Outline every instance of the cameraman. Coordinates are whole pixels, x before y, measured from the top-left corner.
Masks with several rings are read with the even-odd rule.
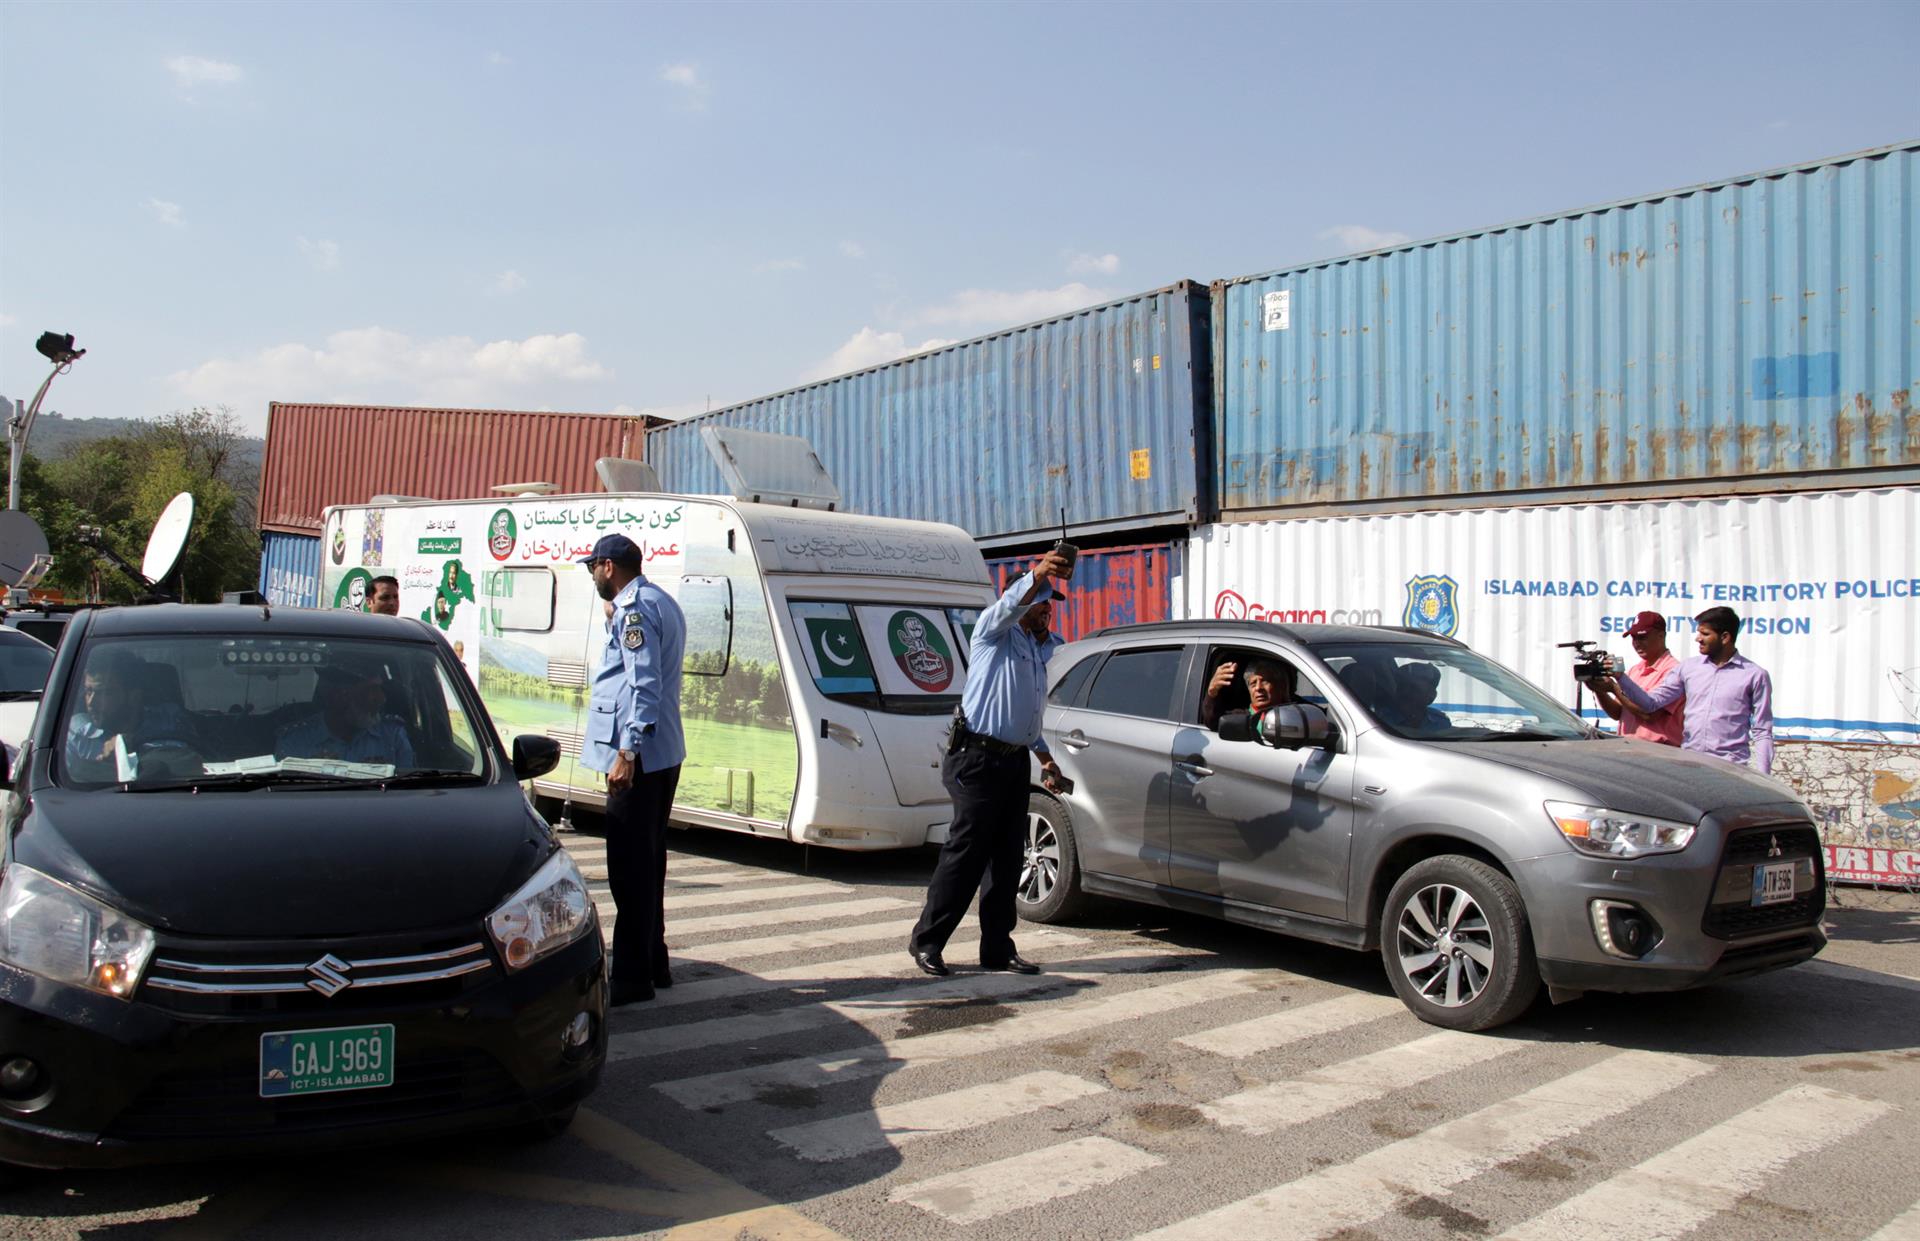
[[[1685,701],[1682,748],[1742,765],[1751,762],[1763,775],[1771,772],[1774,750],[1770,675],[1736,650],[1741,620],[1732,609],[1717,605],[1695,616],[1698,657],[1680,664],[1676,677],[1651,694],[1632,681],[1620,682],[1608,677],[1604,687],[1615,693],[1624,706],[1650,712]]]
[[[1612,678],[1588,682],[1597,703],[1613,719],[1619,722],[1619,735],[1676,747],[1682,746],[1685,704],[1682,697],[1673,697],[1669,705],[1648,712],[1619,693]],[[1669,681],[1678,682],[1680,664],[1667,647],[1665,618],[1656,611],[1641,611],[1626,631],[1640,661],[1626,671],[1628,679],[1651,699],[1659,695]]]

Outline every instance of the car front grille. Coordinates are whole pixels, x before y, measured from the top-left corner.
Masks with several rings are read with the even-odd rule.
[[[326,1012],[375,1004],[428,1002],[451,998],[495,976],[494,960],[485,944],[465,936],[443,936],[422,942],[391,938],[270,944],[248,942],[162,941],[142,983],[141,999],[175,1012],[211,1015]]]
[[[1800,824],[1748,829],[1731,833],[1723,849],[1716,885],[1701,926],[1704,933],[1715,938],[1733,939],[1816,924],[1824,913],[1825,889],[1818,833],[1810,825]],[[1786,861],[1800,863],[1794,900],[1755,908],[1750,899],[1753,870],[1759,865]]]
[[[216,1069],[184,1069],[161,1075],[124,1110],[107,1131],[108,1138],[129,1141],[186,1140],[280,1135],[420,1120],[513,1103],[522,1095],[517,1083],[502,1065],[483,1050],[469,1048],[408,1054],[403,1047],[395,1058],[393,1085],[374,1089],[274,1098],[260,1097],[257,1063],[236,1064]]]

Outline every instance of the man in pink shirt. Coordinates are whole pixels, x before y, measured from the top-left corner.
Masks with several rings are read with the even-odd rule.
[[[1685,698],[1677,698],[1669,705],[1649,713],[1613,693],[1605,681],[1591,685],[1597,702],[1610,717],[1620,722],[1619,735],[1680,748],[1683,739]],[[1627,670],[1627,677],[1650,697],[1671,678],[1678,678],[1680,664],[1667,648],[1665,618],[1656,611],[1641,611],[1626,631],[1640,661]]]
[[[1685,700],[1682,748],[1744,765],[1750,761],[1763,775],[1771,772],[1774,750],[1770,675],[1736,649],[1741,621],[1733,609],[1718,605],[1695,616],[1698,657],[1680,664],[1676,678],[1649,692],[1630,680],[1610,679],[1607,685],[1625,706],[1650,713]]]

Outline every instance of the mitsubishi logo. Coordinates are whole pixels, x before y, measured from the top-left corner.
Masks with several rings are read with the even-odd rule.
[[[307,982],[308,986],[327,998],[353,985],[347,973],[351,966],[333,955],[328,954],[306,967],[307,971],[316,976]]]
[[[1772,835],[1770,838],[1770,843],[1768,852],[1766,856],[1770,858],[1777,858],[1783,856],[1783,851],[1779,843],[1777,835]]]

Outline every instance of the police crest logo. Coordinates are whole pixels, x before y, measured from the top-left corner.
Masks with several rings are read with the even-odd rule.
[[[517,540],[517,523],[510,509],[503,508],[496,511],[488,523],[487,546],[490,553],[496,561],[504,561],[512,556]]]
[[[1407,582],[1407,598],[1403,619],[1403,625],[1442,636],[1453,637],[1459,627],[1458,588],[1455,579],[1445,575],[1418,575]]]
[[[928,626],[925,618],[915,612],[903,611],[894,615],[888,623],[889,645],[897,664],[915,686],[924,692],[937,693],[948,689],[953,677],[952,657],[939,633]]]
[[[644,643],[644,636],[641,617],[638,613],[630,613],[626,616],[622,640],[625,648],[631,650],[643,649]]]

